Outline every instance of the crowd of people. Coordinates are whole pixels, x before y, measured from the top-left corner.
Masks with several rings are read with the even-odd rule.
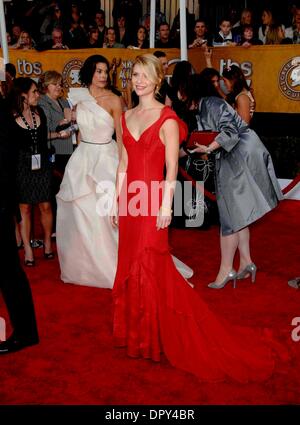
[[[170,84],[166,82],[167,59],[165,53],[159,50],[152,54],[138,55],[133,64],[128,104],[123,105],[119,92],[110,84],[110,62],[102,55],[92,55],[85,60],[79,75],[82,87],[70,89],[67,101],[63,98],[62,75],[49,69],[42,75],[38,83],[27,77],[16,78],[14,69],[9,63],[6,68],[7,80],[1,87],[1,143],[1,183],[5,188],[0,205],[1,222],[0,231],[5,238],[6,254],[1,257],[4,280],[1,287],[13,327],[13,334],[5,341],[0,343],[0,354],[8,353],[38,343],[38,334],[29,284],[20,265],[15,234],[19,227],[25,267],[36,267],[34,252],[30,243],[31,207],[38,204],[43,231],[44,261],[54,260],[55,252],[51,235],[55,232],[61,275],[64,282],[112,289],[114,304],[113,333],[116,345],[127,347],[128,356],[149,358],[158,362],[163,351],[172,365],[195,374],[200,380],[213,381],[229,378],[242,382],[267,380],[274,371],[274,346],[280,355],[285,356],[278,343],[271,345],[269,339],[251,329],[229,326],[211,310],[188,281],[194,271],[169,253],[168,228],[171,224],[179,161],[185,161],[185,170],[202,160],[211,171],[216,197],[220,227],[221,262],[214,281],[208,284],[208,288],[221,289],[231,281],[235,288],[237,280],[250,279],[254,283],[258,269],[251,256],[249,226],[277,206],[282,197],[270,155],[255,132],[249,126],[255,107],[254,95],[241,70],[234,65],[226,69],[221,77],[211,66],[196,74],[187,60],[176,64]],[[192,147],[187,146],[188,134],[195,130],[216,132],[209,145],[197,143]],[[117,42],[126,46],[134,44],[126,31],[126,17],[114,10],[120,35]],[[146,30],[138,25],[139,8],[132,17],[139,33],[137,40],[141,47],[146,41]],[[60,34],[59,48],[64,47],[63,30],[55,24],[47,35]],[[223,20],[220,27],[220,38],[231,26]],[[233,270],[233,260],[239,254],[239,270]],[[166,33],[169,28],[163,21],[158,28]],[[227,88],[226,94],[219,85],[222,77]],[[57,154],[57,164],[53,166],[52,157],[55,150]],[[53,184],[55,176],[60,178],[59,188]],[[151,190],[154,183],[161,185],[159,191]],[[56,21],[63,18],[54,9]],[[79,10],[73,10],[74,16],[80,15]],[[74,149],[74,136],[79,147]],[[10,274],[12,263],[16,273]],[[58,2],[48,6],[58,8]]]
[[[149,358],[158,361],[162,350],[174,366],[186,370],[207,381],[229,377],[240,382],[267,379],[273,371],[274,365],[272,350],[265,339],[249,329],[227,328],[194,291],[188,281],[193,271],[169,254],[168,229],[172,219],[172,206],[176,183],[181,141],[186,140],[193,121],[187,119],[191,110],[199,130],[215,130],[217,135],[208,147],[197,143],[193,150],[185,149],[186,154],[215,155],[214,173],[221,231],[221,264],[215,280],[208,288],[221,289],[229,282],[250,277],[254,283],[257,269],[250,255],[249,225],[276,207],[282,197],[270,156],[258,137],[247,125],[253,106],[246,87],[238,82],[244,79],[233,70],[227,77],[232,94],[232,106],[221,96],[212,79],[208,79],[206,73],[192,74],[189,61],[178,63],[165,100],[171,100],[171,107],[160,100],[159,91],[164,81],[163,54],[137,56],[132,71],[132,88],[137,98],[137,105],[123,113],[120,98],[112,89],[109,76],[109,63],[105,57],[98,55],[88,56],[80,71],[82,87],[70,90],[69,100],[76,111],[75,116],[79,130],[79,145],[67,162],[57,198],[57,248],[63,282],[113,289],[114,309],[114,337],[117,346],[127,346],[128,356]],[[47,142],[55,139],[66,144],[70,135],[68,131],[55,129],[54,120],[59,127],[73,113],[61,102],[61,75],[48,70],[38,83],[27,77],[15,78],[2,103],[9,133],[14,140],[16,197],[21,213],[21,234],[24,245],[24,265],[34,267],[35,263],[29,240],[30,229],[29,212],[32,204],[39,204],[44,232],[44,256],[47,261],[55,258],[51,243],[52,210],[51,205],[51,187],[52,171]],[[36,326],[28,282],[23,282],[27,295],[19,306],[31,316],[26,329],[16,322],[12,336],[0,344],[0,354],[15,351],[38,342]],[[138,204],[134,201],[139,190],[136,183],[143,183],[149,190],[140,194]],[[233,260],[238,250],[241,264],[237,273],[233,268]],[[203,335],[209,330],[219,337],[208,342]],[[246,105],[238,112],[241,97],[250,109],[242,120]],[[13,210],[10,205],[10,241],[13,236]],[[154,182],[162,185],[161,190],[151,191]],[[16,240],[11,248],[16,262]],[[6,299],[8,309],[16,308]],[[16,297],[20,296],[20,289],[16,289]],[[193,354],[187,349],[194,346]],[[248,345],[251,334],[251,351]]]
[[[42,2],[37,1],[24,8],[22,18],[14,8],[7,18],[7,39],[9,47],[15,49],[35,49],[40,51],[49,49],[88,48],[149,48],[150,18],[149,14],[142,15],[142,8],[140,0],[122,1],[115,1],[112,11],[113,26],[106,26],[106,11],[97,8],[96,3],[89,3],[88,8],[85,2],[67,1],[63,2],[55,1]],[[300,44],[300,7],[296,3],[289,11],[287,22],[282,22],[282,17],[270,7],[262,7],[260,22],[251,9],[243,9],[238,20],[231,15],[221,17],[216,28],[205,18],[201,17],[197,18],[187,10],[187,36],[189,48],[196,48],[204,45],[223,46],[239,46],[248,47],[252,45],[273,44]],[[165,15],[158,9],[156,15],[156,27],[155,48],[171,48],[180,46],[180,30],[179,11],[172,23],[168,22]]]

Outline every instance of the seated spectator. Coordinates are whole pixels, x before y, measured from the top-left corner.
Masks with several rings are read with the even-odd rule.
[[[64,43],[63,38],[63,31],[59,28],[55,28],[52,32],[52,36],[51,40],[46,41],[36,46],[36,49],[39,51],[55,49],[68,49],[69,47]]]
[[[232,29],[234,43],[235,42],[240,45],[243,35],[243,31],[245,26],[248,25],[252,26],[253,31],[254,29],[253,14],[251,10],[247,8],[246,8],[242,10],[240,18],[240,21],[234,25]]]
[[[228,18],[224,18],[222,19],[221,19],[219,27],[220,29],[219,33],[214,36],[213,42],[213,46],[227,46],[231,45],[232,46],[237,44],[233,42],[232,27],[230,20]]]
[[[189,44],[188,48],[194,48],[201,47],[205,42],[208,46],[209,45],[213,44],[211,38],[208,33],[208,28],[206,23],[204,19],[199,19],[195,21],[194,32],[196,36],[192,43],[190,44]]]
[[[91,27],[88,33],[87,41],[85,47],[86,48],[99,48],[103,46],[103,42],[100,46],[99,39],[99,31],[97,27]]]
[[[16,69],[15,65],[11,63],[7,63],[5,66],[5,70],[7,74],[8,73],[10,78],[12,79],[10,80],[14,80],[16,77]]]
[[[10,33],[8,32],[6,32],[7,42],[8,47],[11,47],[12,45],[12,38]],[[1,42],[0,44],[1,46]]]
[[[83,48],[86,42],[86,32],[83,20],[81,14],[78,9],[79,8],[75,8],[72,12],[71,18],[71,22],[69,28],[68,35],[67,33],[68,44],[70,48]]]
[[[65,19],[62,12],[61,8],[58,2],[53,2],[43,8],[39,13],[46,15],[40,27],[41,39],[40,38],[41,43],[51,40],[52,36],[52,33],[55,28],[65,28]]]
[[[112,27],[108,27],[107,30],[106,37],[105,35],[105,40],[103,44],[103,48],[125,48],[125,46],[123,44],[119,43],[116,42],[116,38],[115,29]]]
[[[262,41],[257,38],[254,37],[254,30],[252,25],[248,24],[247,24],[243,26],[241,40],[239,44],[239,45],[245,47],[249,47],[252,45],[261,45],[263,44]]]
[[[156,41],[155,46],[157,48],[172,48],[177,47],[174,42],[174,41],[170,39],[170,28],[168,23],[164,22],[165,23],[161,23],[159,27],[159,39]]]
[[[278,27],[278,22],[276,19],[272,10],[268,8],[264,8],[262,14],[261,18],[262,20],[262,24],[259,28],[258,33],[258,38],[264,43],[262,44],[266,44],[266,37],[269,30],[271,26],[275,26],[274,25]],[[284,26],[282,24],[281,26],[283,31],[285,30]],[[272,35],[271,39],[274,39],[274,35]],[[273,43],[268,43],[271,44],[275,44]]]
[[[132,44],[133,37],[134,31],[133,33],[133,28],[130,28],[127,23],[126,20],[125,16],[119,16],[117,19],[117,25],[114,26],[116,39],[116,42],[121,44],[127,47],[127,46]]]
[[[149,48],[149,44],[147,31],[145,27],[143,26],[139,26],[137,32],[136,39],[133,44],[127,46],[128,48],[145,49]]]
[[[291,40],[293,44],[300,44],[300,5],[296,7],[294,11],[293,24],[291,27],[286,28],[285,33],[285,37]]]
[[[103,45],[107,28],[105,25],[105,11],[101,9],[100,10],[96,12],[94,19],[93,28],[96,27],[98,30],[99,38],[98,36],[98,41],[99,47],[103,48]]]
[[[170,38],[174,43],[175,45],[179,47],[180,45],[180,10],[179,8],[177,14],[174,18],[172,26],[170,32]],[[194,15],[190,13],[189,12],[188,8],[186,8],[186,19],[187,41],[189,45],[192,42],[193,38],[193,32],[192,28],[193,28],[195,24]]]
[[[139,22],[142,16],[142,6],[140,0],[114,0],[114,4],[112,12],[113,20],[114,18],[114,25],[120,17],[124,17],[127,27],[130,32],[130,35],[135,34],[137,29],[139,25]],[[121,37],[119,40],[118,36],[117,29],[115,26],[116,32],[116,37],[117,42],[124,44],[126,47],[133,42],[130,40],[128,42]]]
[[[166,22],[166,18],[165,14],[160,11],[160,6],[159,2],[156,6],[155,21],[155,27],[157,30],[156,29],[155,39],[158,40],[159,38],[159,33],[158,29],[161,23],[162,23]],[[146,13],[143,17],[141,21],[142,24],[146,29],[148,33],[149,36],[150,32],[150,14],[148,13]]]
[[[19,24],[15,23],[16,24],[12,25],[10,33],[11,35],[11,43],[12,45],[17,43],[20,37],[21,31],[22,33],[22,28]]]
[[[281,25],[277,24],[273,24],[269,25],[269,26],[267,34],[266,32],[265,43],[266,45],[275,44],[282,44],[282,43],[285,38],[285,34],[284,30]]]
[[[22,31],[20,34],[20,36],[16,44],[10,47],[13,49],[31,50],[34,49],[34,44],[32,39],[30,35],[27,31]]]

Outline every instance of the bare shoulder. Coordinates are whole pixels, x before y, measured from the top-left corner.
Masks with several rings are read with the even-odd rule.
[[[111,94],[108,98],[109,102],[113,102],[111,103],[115,105],[120,105],[121,103],[120,96],[117,95],[113,93],[111,93]]]

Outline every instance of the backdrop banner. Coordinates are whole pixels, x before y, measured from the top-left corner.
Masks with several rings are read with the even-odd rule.
[[[300,113],[300,45],[274,45],[270,46],[253,46],[249,48],[235,47],[213,47],[212,64],[221,74],[225,67],[229,67],[233,64],[240,66],[253,89],[256,102],[256,112]],[[51,50],[42,52],[14,50],[9,50],[10,62],[14,63],[17,69],[18,76],[27,76],[37,79],[45,70],[56,70],[62,74],[65,88],[80,86],[79,77],[79,70],[82,64],[87,57],[94,54],[103,54],[111,64],[111,77],[114,85],[126,95],[127,82],[131,75],[132,62],[137,55],[148,52],[152,52],[156,49],[143,50],[127,49],[105,49]],[[189,60],[197,72],[201,71],[205,66],[204,52],[200,49],[192,49],[188,51]],[[180,49],[165,49],[170,66],[169,73],[171,75],[175,64],[180,60]]]

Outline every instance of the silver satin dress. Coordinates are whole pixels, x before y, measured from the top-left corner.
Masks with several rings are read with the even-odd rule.
[[[251,130],[232,107],[225,100],[215,97],[202,98],[199,107],[199,130],[210,130],[220,132],[215,140],[219,143],[221,147],[216,154],[215,180],[217,201],[219,212],[222,235],[228,235],[240,230],[254,222],[277,206],[278,202],[283,198],[275,173],[271,157],[269,153],[255,132]]]

